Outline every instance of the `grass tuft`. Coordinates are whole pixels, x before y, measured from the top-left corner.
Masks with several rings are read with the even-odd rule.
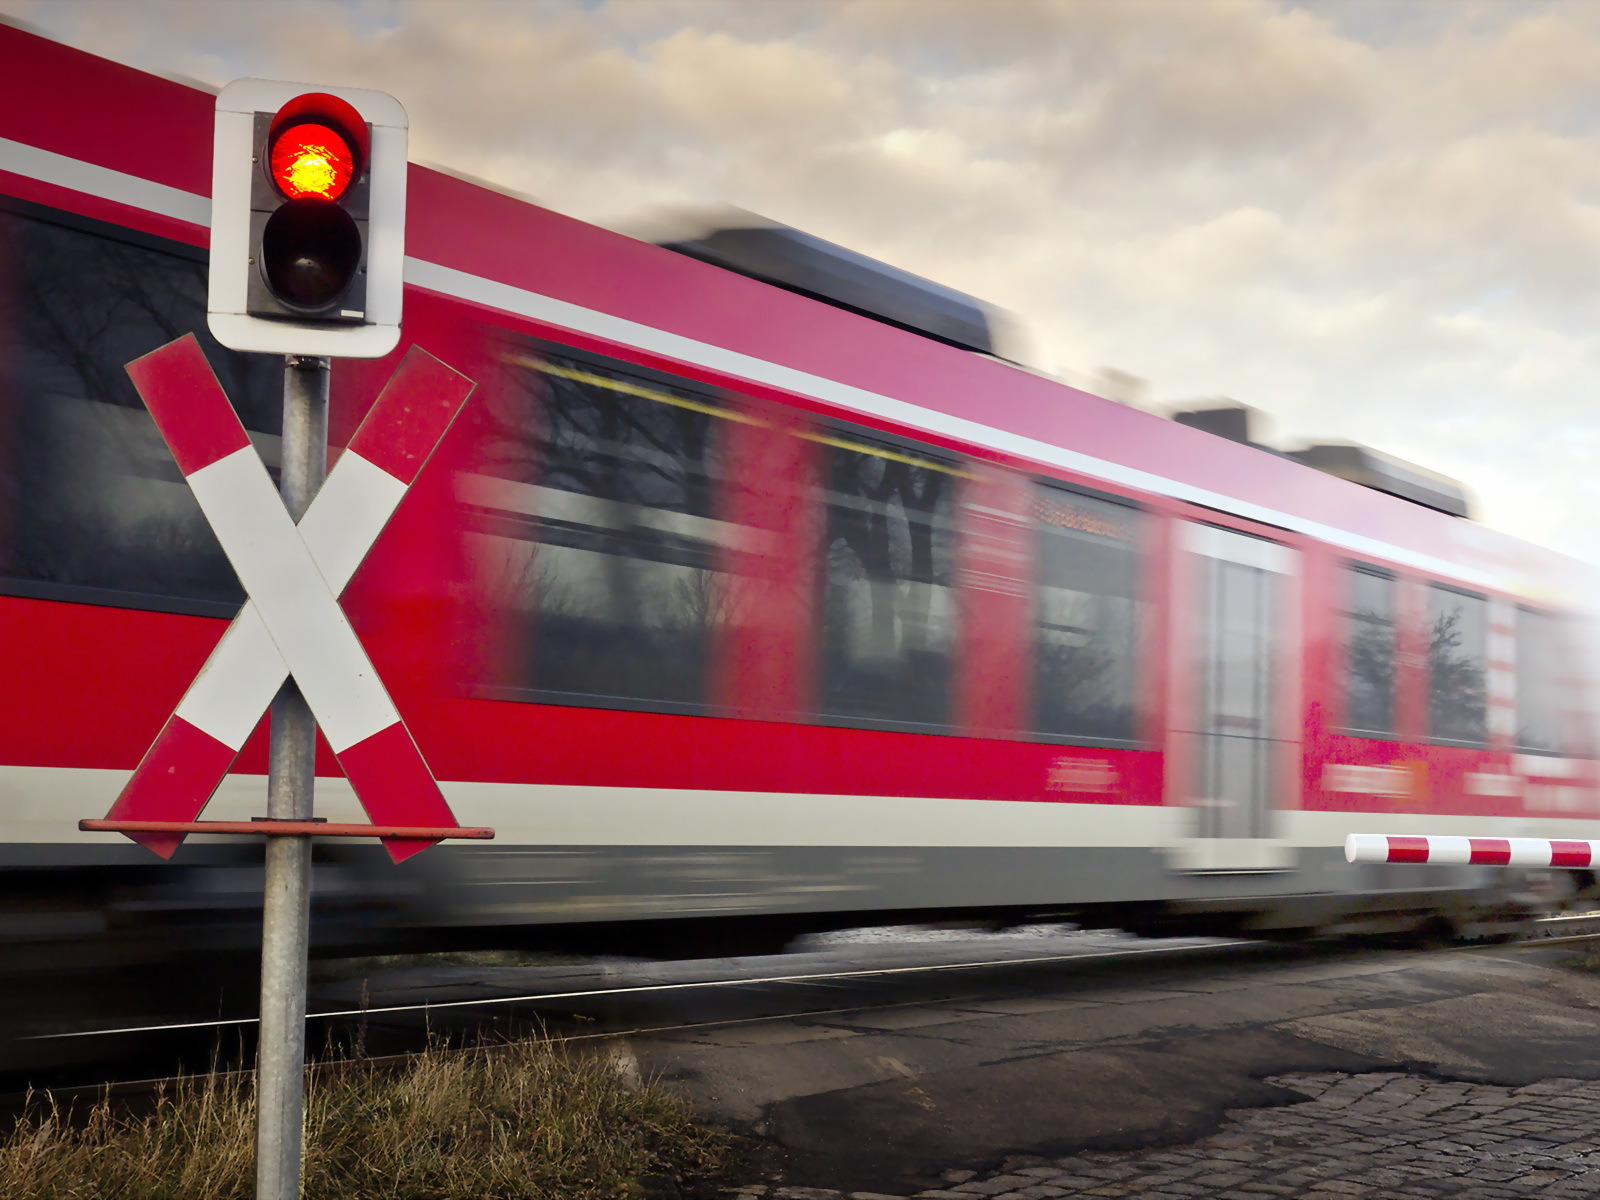
[[[304,1200],[519,1200],[640,1196],[657,1189],[662,1178],[701,1179],[723,1170],[732,1147],[731,1136],[696,1125],[675,1101],[652,1085],[639,1086],[605,1059],[530,1040],[462,1049],[437,1046],[396,1066],[350,1061],[316,1069],[309,1074],[306,1115]],[[65,1112],[47,1092],[30,1096],[25,1114],[0,1145],[0,1197],[4,1200],[248,1200],[254,1192],[254,1098],[250,1074],[213,1072],[177,1079],[145,1113],[118,1112],[104,1096],[85,1113]]]

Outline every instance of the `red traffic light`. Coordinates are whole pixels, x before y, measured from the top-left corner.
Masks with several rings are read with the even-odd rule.
[[[266,167],[273,184],[289,200],[313,197],[331,201],[339,199],[364,171],[370,149],[368,126],[359,113],[350,103],[328,93],[304,93],[283,104],[273,116],[266,142]]]
[[[357,167],[355,153],[348,140],[335,129],[317,122],[291,124],[273,137],[270,152],[270,174],[277,187],[291,200],[312,197],[330,201],[339,199],[355,178]]]
[[[250,352],[378,357],[389,352],[398,341],[404,291],[407,116],[397,99],[380,92],[348,88],[321,90],[304,84],[248,79],[231,82],[217,98],[213,144],[211,256],[207,309],[211,329],[225,346]]]
[[[274,300],[289,315],[326,315],[329,309],[349,307],[360,317],[365,303],[356,295],[364,248],[366,210],[361,182],[370,150],[368,125],[352,105],[328,93],[304,93],[286,102],[274,115],[257,152],[279,197],[259,232],[256,253],[260,274]]]

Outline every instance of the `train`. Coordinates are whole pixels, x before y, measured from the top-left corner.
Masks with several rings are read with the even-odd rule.
[[[1518,873],[1478,867],[1349,865],[1340,850],[1349,832],[1588,838],[1600,811],[1585,566],[1472,522],[1460,487],[1359,445],[1280,451],[1254,442],[1243,410],[1205,407],[1172,419],[1090,394],[1009,360],[981,303],[792,229],[747,219],[653,244],[581,222],[461,175],[410,166],[403,338],[389,358],[333,363],[331,433],[335,455],[408,346],[420,346],[476,381],[475,393],[344,596],[345,607],[461,822],[495,827],[493,843],[445,843],[397,866],[369,843],[317,842],[313,935],[321,954],[422,946],[577,946],[646,954],[775,948],[804,933],[869,923],[1062,921],[1134,931],[1300,938],[1346,933],[1491,936],[1596,883],[1591,872]],[[185,332],[196,336],[270,469],[278,456],[282,362],[223,350],[205,328],[212,94],[5,26],[0,37],[0,647],[0,961],[162,961],[253,946],[259,927],[261,847],[247,837],[192,836],[170,861],[77,822],[105,813],[242,601],[241,590],[123,368]],[[264,811],[264,726],[211,801],[206,817],[245,820]],[[323,745],[317,812],[337,822],[363,816]]]

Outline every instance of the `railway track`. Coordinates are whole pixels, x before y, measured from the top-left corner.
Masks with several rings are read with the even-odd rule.
[[[1516,939],[1516,943],[1542,942],[1585,941],[1600,935],[1600,911],[1545,918],[1531,923],[1531,927],[1521,936]]]
[[[454,1011],[516,1006],[534,1006],[671,993],[684,994],[712,989],[782,986],[820,986],[847,981],[882,980],[987,969],[1115,960],[1132,961],[1146,957],[1224,951],[1230,947],[1253,948],[1264,943],[1187,939],[1181,944],[1039,956],[987,957],[971,961],[730,976],[717,979],[695,979],[473,998],[428,1001],[409,1004],[370,1005],[308,1012],[308,1021],[371,1019],[406,1013],[445,1014]],[[27,1041],[53,1041],[133,1034],[254,1026],[256,1017],[150,1025],[136,1025],[30,1036]]]
[[[1062,968],[1074,968],[1074,981],[1087,988],[1159,978],[1172,985],[1223,966],[1266,969],[1283,963],[1375,953],[1343,947],[1297,947],[1254,941],[1194,938],[1152,942],[1109,934],[1085,934],[1062,952],[1023,942],[1007,953],[985,942],[988,952],[973,954],[971,943],[955,942],[931,954],[926,947],[892,947],[887,963],[840,965],[838,952],[749,960],[709,960],[679,964],[607,964],[541,970],[546,986],[517,988],[510,977],[486,983],[466,979],[467,970],[404,973],[381,984],[374,1001],[363,984],[364,1003],[339,1004],[348,989],[326,989],[309,1014],[309,1042],[344,1051],[358,1044],[369,1057],[388,1060],[413,1052],[420,1038],[537,1035],[574,1042],[982,999],[1060,985]],[[35,1033],[11,1040],[25,1049],[21,1069],[0,1070],[0,1094],[25,1084],[54,1087],[60,1094],[103,1091],[108,1061],[115,1092],[157,1087],[176,1070],[195,1070],[217,1060],[219,1043],[234,1034],[223,1064],[249,1061],[256,1021],[252,1016],[221,1019],[121,1024]],[[1541,919],[1507,945],[1555,945],[1600,939],[1599,912]],[[1490,947],[1467,944],[1438,952],[1473,953]],[[55,1057],[74,1064],[66,1069],[45,1067]],[[93,1083],[82,1078],[86,1066],[98,1072]],[[162,1060],[178,1066],[149,1071]],[[864,951],[882,958],[882,946]]]
[[[1061,937],[965,939],[904,944],[847,945],[763,958],[654,963],[596,961],[515,968],[394,969],[313,989],[307,1043],[380,1057],[409,1053],[431,1036],[467,1040],[482,1036],[538,1036],[577,1041],[624,1035],[980,998],[997,988],[1023,990],[1045,986],[1065,969],[1090,979],[1115,980],[1136,964],[1207,972],[1219,964],[1299,953],[1259,943],[1194,938],[1152,942],[1122,935],[1095,933]],[[0,1095],[32,1085],[55,1089],[103,1086],[107,1078],[131,1086],[182,1071],[207,1069],[220,1053],[225,1066],[251,1061],[256,1018],[229,1015],[218,1019],[80,1023],[77,1027],[36,1030],[0,1045]]]

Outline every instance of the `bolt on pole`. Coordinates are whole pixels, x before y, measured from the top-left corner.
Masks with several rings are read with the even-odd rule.
[[[301,1192],[311,844],[308,837],[270,837],[266,840],[257,1086],[258,1121],[257,1200],[299,1200]],[[285,362],[280,491],[289,515],[298,523],[326,476],[330,363],[326,357],[290,355]],[[284,683],[272,705],[267,816],[279,820],[308,820],[314,811],[316,721],[292,677]]]

